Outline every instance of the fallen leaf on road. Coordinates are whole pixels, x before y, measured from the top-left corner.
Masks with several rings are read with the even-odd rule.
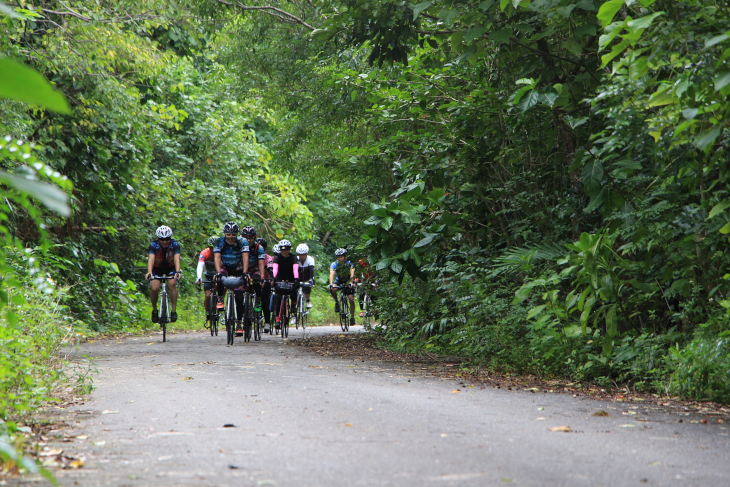
[[[625,428],[633,428],[636,426],[632,424],[622,424],[624,425],[620,425],[620,427]]]
[[[541,407],[537,408],[537,410],[542,411],[544,410],[544,407]]]
[[[98,446],[103,446],[105,445],[105,441],[95,441],[97,442],[93,442],[92,441],[93,445]]]
[[[352,424],[348,423],[346,423],[345,426],[348,427],[352,427]]]
[[[606,412],[602,410],[599,410],[599,411],[593,414],[593,416],[601,417],[605,417],[610,415]]]
[[[229,424],[224,424],[223,427],[226,428],[235,428],[236,426],[235,424],[227,423]]]
[[[539,417],[535,419],[538,421],[543,421],[547,419],[544,417]]]
[[[321,366],[316,366],[310,365],[307,367],[312,368],[324,368]]]
[[[227,468],[232,469],[239,469],[240,467],[236,465],[231,465],[233,464],[227,466],[229,467]]]
[[[182,379],[184,380],[193,380],[193,377],[186,377],[184,378]]]
[[[100,414],[104,415],[109,414],[119,414],[119,411],[115,411],[105,410]]]
[[[572,432],[572,429],[568,426],[555,426],[557,427],[552,427],[551,426],[550,431],[555,432]]]
[[[450,392],[452,393],[460,393],[463,391],[456,389],[455,389]]]
[[[71,462],[70,462],[68,466],[71,468],[82,468],[85,464],[84,460],[82,459],[78,459]]]
[[[39,455],[41,457],[55,456],[60,454],[63,453],[63,449],[55,449],[51,450],[40,452]]]
[[[153,344],[155,342],[150,342],[146,344],[148,346]]]
[[[75,439],[84,440],[88,438],[88,436],[86,435],[80,435],[75,437],[77,438]]]
[[[526,391],[536,392],[540,390],[539,389],[535,387],[527,389],[523,389]]]

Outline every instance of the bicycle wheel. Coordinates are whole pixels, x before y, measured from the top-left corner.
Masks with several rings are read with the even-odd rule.
[[[243,334],[244,342],[249,342],[251,337],[251,322],[252,314],[251,295],[248,293],[244,293],[244,302],[243,325]]]
[[[348,301],[344,294],[340,293],[340,311],[339,315],[341,328],[343,332],[347,331],[348,324],[347,321],[349,310],[347,306]]]
[[[167,295],[164,291],[161,296],[160,310],[159,315],[159,322],[161,326],[163,334],[163,342],[167,341],[166,340],[166,324],[168,320],[169,315],[168,310]]]
[[[372,323],[372,315],[371,304],[372,304],[369,293],[366,293],[364,297],[363,304],[363,309],[362,309],[364,316],[364,322],[365,326],[370,326]]]
[[[229,345],[233,345],[235,336],[236,326],[236,322],[235,301],[233,297],[233,291],[229,291],[226,300],[226,321],[227,341]]]
[[[260,300],[257,298],[254,305],[253,322],[253,327],[254,341],[260,341],[262,333],[262,323],[263,317],[261,311],[256,311],[256,304],[260,305]]]
[[[287,295],[283,297],[281,315],[282,313],[281,328],[281,334],[282,338],[288,338],[289,325],[290,315],[290,297]]]
[[[215,322],[217,317],[214,315],[214,311],[216,311],[217,300],[215,299],[215,295],[211,293],[210,297],[208,299],[207,320],[210,327],[210,332],[212,337],[215,334],[217,334],[215,328],[216,324]]]
[[[349,331],[350,320],[351,316],[350,306],[350,302],[348,297],[343,295],[342,313],[344,325],[344,330],[345,332]]]

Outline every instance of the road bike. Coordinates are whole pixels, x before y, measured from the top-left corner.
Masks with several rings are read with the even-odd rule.
[[[220,318],[220,314],[217,307],[217,297],[218,299],[217,290],[214,281],[210,280],[202,280],[203,284],[213,284],[210,296],[206,300],[207,307],[205,327],[210,329],[211,336],[218,336],[218,326]]]
[[[358,292],[360,299],[361,316],[363,317],[364,325],[368,326],[372,324],[374,312],[372,306],[372,299],[370,295],[371,291],[375,289],[376,285],[375,283],[361,282],[357,284],[358,288],[362,288]],[[362,290],[364,289],[368,289],[361,286],[368,286],[369,290]]]
[[[224,286],[227,290],[224,309],[224,315],[227,337],[227,345],[233,345],[236,331],[236,318],[238,314],[237,304],[235,298],[235,289],[240,288],[243,284],[243,277],[227,277],[225,276],[220,278]]]
[[[170,321],[169,301],[166,283],[167,280],[175,279],[175,276],[159,276],[153,275],[150,280],[161,280],[161,288],[159,296],[159,305],[158,322],[162,328],[163,336],[163,342],[166,342],[166,326]]]
[[[349,327],[351,315],[350,308],[351,304],[349,298],[347,294],[345,294],[345,290],[352,287],[348,285],[340,285],[338,286],[334,286],[339,292],[340,325],[343,332],[349,331]]]
[[[297,311],[296,328],[298,329],[301,324],[303,330],[305,331],[309,313],[309,309],[307,307],[307,301],[304,292],[305,283],[298,288],[297,297]]]
[[[280,294],[279,313],[282,338],[288,338],[289,324],[291,308],[291,299],[288,293],[293,289],[294,283],[282,281],[276,283],[276,291],[286,291],[287,294]]]

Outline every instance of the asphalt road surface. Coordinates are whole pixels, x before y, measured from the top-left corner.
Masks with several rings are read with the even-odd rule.
[[[94,357],[98,370],[89,399],[65,412],[71,427],[64,432],[72,441],[60,445],[66,452],[85,458],[84,467],[56,472],[63,486],[507,486],[730,486],[729,424],[710,418],[706,424],[693,417],[654,408],[562,395],[466,386],[453,379],[439,379],[401,365],[320,356],[289,343],[302,334],[292,329],[289,340],[265,335],[261,342],[226,344],[224,335],[214,338],[207,333],[176,334],[162,344],[160,335],[120,340],[103,340],[83,345],[80,352]],[[313,328],[313,333],[334,333],[340,331],[332,327]],[[572,432],[550,431],[566,425]],[[593,416],[603,410],[609,416]]]

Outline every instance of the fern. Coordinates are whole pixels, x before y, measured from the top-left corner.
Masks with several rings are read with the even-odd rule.
[[[533,247],[527,248],[512,247],[500,256],[494,259],[493,277],[504,273],[527,272],[533,268],[535,263],[547,261],[556,261],[562,258],[566,255],[567,251],[562,244],[539,244]]]

